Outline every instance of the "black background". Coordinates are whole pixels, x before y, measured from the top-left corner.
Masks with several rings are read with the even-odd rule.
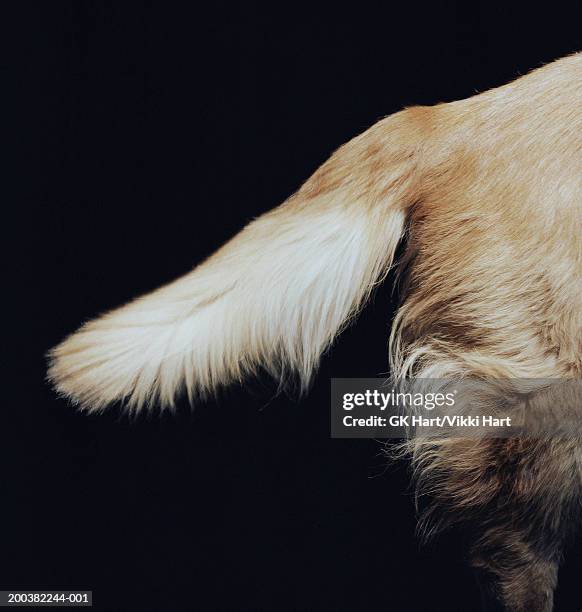
[[[176,415],[144,415],[132,422],[114,410],[101,417],[77,414],[44,384],[44,352],[85,320],[186,272],[256,216],[284,200],[341,144],[384,116],[409,105],[455,100],[500,84],[582,46],[579,14],[555,3],[525,9],[514,3],[445,2],[324,5],[220,3],[206,4],[75,2],[41,2],[25,16],[20,83],[24,88],[20,106],[31,141],[23,146],[27,178],[22,183],[28,221],[16,238],[12,264],[31,259],[32,312],[18,346],[28,361],[5,385],[19,390],[18,400],[6,403],[3,447],[9,451],[3,472],[1,589],[92,589],[97,610],[475,610],[479,593],[465,564],[460,538],[453,533],[422,549],[414,536],[414,508],[405,464],[387,465],[378,442],[329,439],[329,379],[333,376],[376,376],[387,369],[386,345],[392,307],[389,282],[325,358],[310,395],[302,401],[279,394],[273,381],[252,381],[244,388],[231,388],[191,410],[184,402]],[[560,576],[556,610],[581,609],[579,544],[570,551]]]

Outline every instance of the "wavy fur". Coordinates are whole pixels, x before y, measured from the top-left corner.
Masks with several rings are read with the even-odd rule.
[[[51,352],[49,376],[59,391],[89,410],[99,410],[112,402],[123,401],[134,411],[153,404],[172,405],[178,392],[184,387],[191,398],[265,367],[281,378],[286,371],[298,372],[302,386],[306,387],[322,352],[356,311],[389,268],[404,227],[406,198],[415,174],[415,148],[406,151],[378,149],[370,156],[371,141],[397,136],[404,120],[396,115],[340,149],[301,190],[280,207],[253,222],[205,263],[175,282],[87,324]]]

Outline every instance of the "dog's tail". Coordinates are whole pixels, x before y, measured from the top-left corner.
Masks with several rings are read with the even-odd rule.
[[[390,267],[405,224],[407,206],[415,200],[422,143],[422,124],[415,117],[421,109],[410,109],[383,120],[341,148],[283,205],[255,220],[204,263],[176,281],[86,324],[50,352],[49,377],[58,390],[86,409],[98,410],[117,400],[134,410],[155,402],[171,407],[178,392],[185,388],[191,398],[263,367],[280,376],[289,371],[297,372],[303,386],[307,384],[322,352],[366,299],[372,289]]]

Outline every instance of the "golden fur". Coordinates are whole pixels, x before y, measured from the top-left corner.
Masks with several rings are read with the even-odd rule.
[[[385,119],[339,149],[285,204],[255,221],[185,277],[85,325],[51,352],[49,376],[59,391],[89,410],[99,410],[118,400],[135,410],[151,404],[171,405],[182,387],[192,397],[266,367],[277,377],[295,370],[306,386],[319,357],[391,267],[398,243],[405,238],[405,252],[398,269],[402,280],[401,305],[393,325],[389,349],[393,377],[581,378],[582,370],[582,54],[577,54],[549,64],[507,85],[459,102],[407,109]],[[578,512],[582,475],[581,442],[574,440],[451,440],[429,441],[413,440],[410,447],[421,490],[428,490],[434,500],[426,515],[446,523],[476,520],[472,564],[486,577],[484,590],[510,610],[550,610],[565,523]]]

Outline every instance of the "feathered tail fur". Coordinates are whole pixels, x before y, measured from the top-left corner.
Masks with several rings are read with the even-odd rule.
[[[51,351],[49,376],[58,390],[86,409],[99,410],[118,400],[135,410],[153,404],[172,406],[178,393],[184,388],[191,398],[264,367],[279,376],[288,371],[298,372],[302,386],[306,386],[322,352],[366,299],[374,285],[389,268],[404,228],[406,208],[410,201],[423,139],[410,140],[410,132],[415,130],[416,121],[406,111],[384,120],[337,151],[294,196],[281,206],[255,220],[203,264],[176,281],[88,323]]]

